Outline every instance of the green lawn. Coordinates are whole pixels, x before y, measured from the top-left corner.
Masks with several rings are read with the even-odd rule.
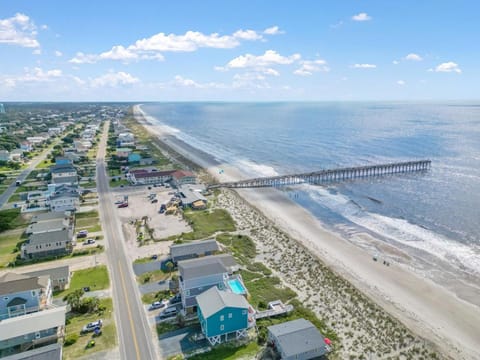
[[[75,359],[115,347],[117,342],[116,330],[113,318],[113,308],[112,301],[109,297],[108,299],[101,299],[100,304],[107,308],[101,313],[97,314],[97,313],[81,315],[69,314],[66,326],[66,338],[74,334],[79,336],[77,342],[71,345],[63,347],[63,360]],[[95,341],[95,346],[86,350],[86,345],[92,338],[92,332],[81,336],[80,332],[83,326],[98,319],[102,319],[103,323],[102,329],[102,333],[100,336],[93,338]]]
[[[56,293],[55,296],[56,297],[62,298],[77,289],[80,289],[86,286],[90,287],[91,291],[107,289],[110,286],[109,279],[107,268],[105,265],[100,265],[95,267],[75,271],[71,279],[70,285],[68,289]]]
[[[120,179],[122,180],[114,180],[116,181],[110,180],[109,182],[109,186],[112,187],[118,187],[122,185],[124,186],[128,186],[130,183],[129,181],[125,179]]]
[[[51,162],[50,159],[45,159],[45,160],[41,162],[37,165],[35,169],[44,169],[48,168],[53,165],[55,164]]]
[[[86,215],[82,217],[76,217],[76,221],[75,228],[77,232],[80,230],[87,230],[90,232],[95,232],[100,231],[102,230],[99,219],[98,214],[95,210],[96,216],[91,212],[85,214],[90,214],[90,216]],[[79,215],[82,214],[81,212]]]
[[[97,218],[98,220],[99,214],[97,210],[92,210],[87,212],[82,212],[76,213],[76,217],[77,221],[78,219],[93,218]]]
[[[137,276],[137,280],[140,284],[144,284],[150,282],[157,282],[162,280],[166,280],[170,275],[169,273],[165,273],[165,272],[159,269],[160,270],[150,271],[152,272],[147,272],[139,276]]]
[[[6,267],[10,263],[14,261],[18,253],[19,252],[15,252],[17,244],[22,240],[23,229],[13,230],[4,232],[0,234],[0,267]]]
[[[10,203],[14,202],[18,202],[22,200],[21,198],[21,194],[15,193],[9,198],[8,202]]]
[[[2,231],[15,229],[22,228],[26,228],[29,221],[27,216],[22,215],[19,209],[9,209],[5,210],[0,210],[0,232]]]
[[[233,344],[224,344],[217,346],[207,353],[201,354],[194,356],[188,358],[194,360],[216,360],[220,359],[225,360],[233,360],[241,358],[250,359],[255,359],[255,355],[261,350],[260,346],[255,342],[251,342],[247,344],[237,347]]]
[[[168,290],[164,290],[166,291],[161,291],[149,293],[142,295],[142,302],[146,304],[150,304],[154,302],[155,301],[161,301],[161,300],[170,298],[175,295],[174,294]]]
[[[184,240],[190,240],[206,238],[218,232],[229,231],[235,231],[236,229],[234,221],[228,212],[222,209],[217,209],[213,210],[195,211],[188,210],[183,213],[186,220],[193,228],[193,232],[182,235],[180,238]]]

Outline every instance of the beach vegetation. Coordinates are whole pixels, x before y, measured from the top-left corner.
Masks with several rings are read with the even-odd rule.
[[[218,232],[235,231],[236,229],[235,224],[230,214],[225,209],[215,209],[211,210],[198,211],[186,210],[183,214],[184,218],[188,224],[192,227],[193,231],[188,233],[185,233],[180,236],[180,239],[185,240],[203,239],[213,235]]]

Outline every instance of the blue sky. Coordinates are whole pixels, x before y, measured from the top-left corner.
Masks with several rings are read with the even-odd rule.
[[[312,0],[202,1],[63,1],[2,0],[0,4],[0,101],[186,101],[190,100],[263,101],[292,100],[306,101],[327,100],[477,100],[480,81],[479,45],[480,27],[477,17],[480,9],[479,1],[416,0],[378,1],[316,1]]]

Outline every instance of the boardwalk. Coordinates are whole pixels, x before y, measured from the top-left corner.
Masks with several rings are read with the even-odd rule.
[[[272,187],[292,185],[305,183],[314,184],[324,184],[369,177],[375,177],[394,174],[399,174],[424,171],[429,170],[431,166],[431,160],[422,160],[418,161],[414,161],[356,167],[325,170],[315,172],[268,177],[257,178],[232,182],[227,182],[218,184],[210,185],[210,189],[223,187],[230,188],[241,188]]]

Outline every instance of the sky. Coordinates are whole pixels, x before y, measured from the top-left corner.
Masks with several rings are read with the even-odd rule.
[[[323,101],[416,100],[420,101],[453,100],[478,100],[480,84],[480,36],[480,1],[413,0],[334,0],[281,0],[220,0],[130,1],[0,0],[0,102],[18,101]]]

